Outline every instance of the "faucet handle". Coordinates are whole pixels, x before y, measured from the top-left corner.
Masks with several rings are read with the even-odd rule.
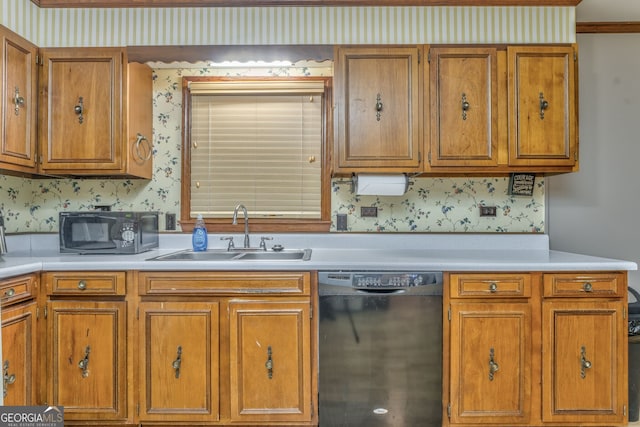
[[[231,251],[230,250],[235,248],[235,247],[232,236],[228,236],[224,237],[221,237],[220,240],[228,240],[229,242],[227,247],[227,251]]]
[[[273,240],[273,237],[267,237],[263,236],[262,238],[261,236],[260,248],[264,250],[265,251],[267,250],[266,245],[266,240]]]

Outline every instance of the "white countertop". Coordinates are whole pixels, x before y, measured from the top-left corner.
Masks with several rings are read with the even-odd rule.
[[[80,255],[59,253],[57,246],[57,235],[31,235],[11,236],[7,243],[10,253],[0,258],[0,279],[38,271],[105,270],[159,270],[163,271],[198,270],[413,270],[440,271],[591,271],[636,270],[638,265],[634,262],[549,250],[547,235],[446,234],[426,235],[400,234],[346,234],[331,234],[277,235],[270,244],[282,244],[288,248],[312,248],[312,253],[310,261],[153,261],[147,260],[159,255],[190,248],[190,235],[184,234],[162,235],[160,249],[134,255]],[[210,248],[222,248],[223,244],[216,235],[209,235]],[[252,236],[253,241],[259,241],[259,236]],[[241,241],[241,236],[235,241]]]

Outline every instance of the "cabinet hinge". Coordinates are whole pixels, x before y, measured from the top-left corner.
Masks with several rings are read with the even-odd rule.
[[[428,162],[431,163],[431,151],[429,151],[428,154]]]
[[[576,53],[574,50],[573,55],[574,62],[577,62],[578,58],[577,60],[577,51]]]
[[[47,319],[48,315],[48,309],[45,305],[44,310],[44,319]]]
[[[136,411],[138,417],[140,414],[140,406],[138,402],[136,405]]]
[[[139,320],[139,308],[140,307],[136,308],[136,320]]]
[[[627,414],[627,410],[626,405],[623,405],[623,416],[627,417],[626,416]]]
[[[627,318],[626,307],[623,307],[623,320]]]
[[[36,319],[39,319],[39,307],[36,307]]]
[[[427,56],[427,62],[430,63],[431,59],[431,54],[430,49],[428,49]]]
[[[448,320],[451,321],[451,308],[449,305],[448,312]]]
[[[447,414],[448,418],[451,418],[451,406],[450,402],[447,406]]]
[[[313,308],[314,307],[310,306],[310,319],[313,319]]]

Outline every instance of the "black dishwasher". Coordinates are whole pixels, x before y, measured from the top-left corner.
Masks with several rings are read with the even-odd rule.
[[[442,272],[405,272],[319,271],[319,296],[320,310],[319,333],[319,427],[392,427],[441,426],[442,415]]]

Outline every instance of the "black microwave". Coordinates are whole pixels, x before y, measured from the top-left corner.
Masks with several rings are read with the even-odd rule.
[[[153,212],[81,211],[83,212],[59,212],[59,230],[60,252],[65,253],[94,254],[135,254],[158,248],[159,244],[158,225],[158,212]]]

